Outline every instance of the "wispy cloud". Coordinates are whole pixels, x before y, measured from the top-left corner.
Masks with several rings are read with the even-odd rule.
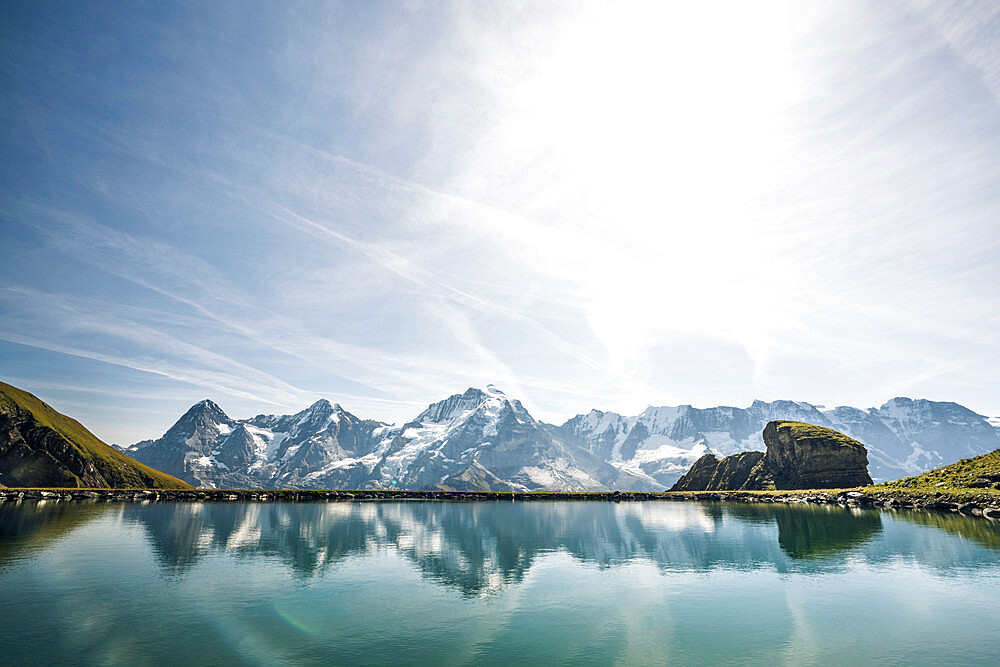
[[[852,4],[822,3],[712,6],[678,4],[493,7],[431,4],[402,7],[260,6],[248,7],[241,35],[211,7],[182,8],[169,25],[139,6],[120,9],[115,21],[85,20],[76,7],[6,38],[2,105],[11,125],[3,140],[0,246],[4,341],[142,371],[149,396],[160,378],[231,396],[237,412],[269,401],[291,410],[322,393],[366,416],[404,420],[422,405],[470,385],[499,382],[551,420],[594,406],[633,412],[650,403],[746,404],[755,397],[869,405],[906,391],[962,401],[983,412],[1000,403],[993,381],[1000,365],[993,340],[1000,316],[993,287],[1000,282],[1000,194],[997,9],[980,3]],[[62,378],[50,354],[42,381],[87,386],[71,373]]]

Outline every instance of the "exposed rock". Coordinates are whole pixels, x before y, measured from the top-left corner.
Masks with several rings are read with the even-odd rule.
[[[770,482],[770,477],[762,464],[766,454],[762,452],[742,452],[719,460],[714,454],[707,454],[698,459],[689,471],[673,486],[672,491],[733,490],[754,490],[774,487]]]
[[[187,486],[184,482],[138,462],[103,442],[76,420],[60,413],[33,395],[0,381],[0,478],[6,486],[27,487],[138,487],[179,488]]]
[[[713,490],[711,483],[719,464],[719,459],[713,454],[709,453],[704,455],[695,462],[687,473],[682,476],[672,487],[670,491],[692,491]]]
[[[760,452],[752,451],[750,452],[742,452],[725,458],[720,461],[712,481],[713,488],[721,490],[726,489],[749,490],[767,488],[772,488],[771,474],[764,465],[765,454]]]
[[[951,502],[934,500],[920,506],[925,509],[930,509],[950,511],[957,511],[959,508],[959,504]]]
[[[581,446],[610,462],[631,469],[638,469],[667,485],[673,484],[702,455],[711,452],[720,458],[743,451],[764,451],[762,430],[770,420],[797,421],[834,429],[864,443],[868,451],[869,471],[874,479],[890,480],[940,467],[962,458],[984,454],[1000,447],[1000,425],[993,426],[987,418],[955,403],[895,398],[878,408],[862,409],[844,406],[830,409],[799,401],[782,400],[771,402],[755,401],[747,408],[721,406],[701,409],[686,405],[671,407],[649,407],[639,415],[629,416],[596,410],[576,416],[555,429],[561,439]]]
[[[763,432],[764,441],[767,448],[764,465],[773,474],[775,487],[779,489],[824,488],[843,488],[872,485],[872,480],[867,471],[868,462],[866,449],[863,444],[834,430],[798,422],[782,421],[773,421],[768,423]]]
[[[516,491],[518,488],[496,476],[489,470],[477,462],[473,462],[463,470],[445,479],[441,484],[423,487],[429,490],[435,489],[445,491]]]
[[[359,418],[324,399],[293,415],[259,415],[250,419],[232,419],[209,399],[192,406],[161,438],[129,447],[129,453],[141,461],[204,488],[381,489],[418,489],[508,491],[664,490],[664,486],[651,477],[612,465],[588,450],[558,439],[545,424],[536,421],[518,400],[509,398],[495,386],[471,389],[433,404],[401,427]]]
[[[867,453],[864,445],[836,431],[799,422],[771,421],[764,429],[763,436],[767,452],[742,452],[719,460],[712,454],[703,455],[673,487],[673,491],[739,490],[838,488],[872,485],[872,481],[867,472]],[[855,498],[845,496],[845,500],[859,501]]]

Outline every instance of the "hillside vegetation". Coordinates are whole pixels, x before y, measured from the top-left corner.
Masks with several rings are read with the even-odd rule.
[[[60,413],[33,395],[0,381],[0,483],[9,487],[42,486],[53,487],[134,488],[192,488],[187,483],[138,462],[103,442],[77,421]]]
[[[923,489],[930,491],[949,491],[969,489],[1000,489],[1000,449],[987,454],[967,459],[963,459],[953,464],[918,475],[876,485],[883,488],[912,490]]]

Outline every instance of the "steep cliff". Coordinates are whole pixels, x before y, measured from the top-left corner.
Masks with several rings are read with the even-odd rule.
[[[866,448],[862,443],[834,430],[800,422],[784,421],[772,421],[764,428],[763,437],[767,449],[764,465],[773,475],[775,487],[780,489],[843,488],[872,485],[872,480],[867,471],[868,461]]]
[[[764,429],[763,436],[767,452],[743,452],[719,459],[712,454],[703,455],[670,490],[674,491],[844,488],[869,485],[873,483],[867,472],[867,453],[864,445],[834,430],[800,422],[772,421]]]

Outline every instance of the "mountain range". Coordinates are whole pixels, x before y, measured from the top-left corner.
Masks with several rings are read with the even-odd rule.
[[[836,429],[867,445],[871,476],[880,481],[917,473],[1000,448],[1000,425],[955,403],[895,397],[879,408],[862,409],[844,406],[830,409],[798,401],[755,402],[748,408],[650,407],[635,417],[593,410],[557,426],[535,420],[521,403],[490,384],[484,389],[472,388],[431,405],[406,424],[396,425],[358,417],[324,399],[293,415],[261,415],[248,419],[233,419],[209,399],[195,404],[159,439],[142,441],[123,450],[137,460],[199,486],[219,488],[436,488],[462,490],[662,490],[670,487],[696,460],[708,452],[721,456],[762,448],[761,429],[771,420],[794,420]]]

